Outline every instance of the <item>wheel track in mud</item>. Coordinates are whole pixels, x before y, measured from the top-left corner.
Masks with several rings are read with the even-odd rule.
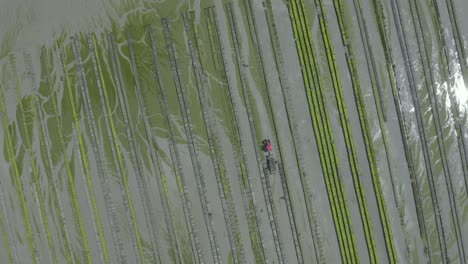
[[[299,174],[303,191],[304,198],[306,203],[307,213],[309,225],[313,236],[314,249],[317,263],[324,263],[326,262],[323,250],[322,240],[318,225],[316,221],[316,214],[309,198],[307,197],[311,197],[310,184],[307,173],[307,171],[304,167],[304,161],[302,155],[299,154],[297,146],[302,146],[302,141],[295,124],[295,118],[294,109],[292,105],[292,99],[289,92],[291,88],[290,87],[286,76],[283,56],[281,50],[280,43],[272,8],[271,0],[267,0],[265,3],[265,14],[268,26],[270,39],[275,60],[275,64],[278,74],[282,96],[288,120],[288,127],[292,137],[294,154],[298,164]]]
[[[406,36],[402,30],[402,23],[399,4],[393,0],[391,2],[391,6],[393,18],[397,32],[400,48],[402,52],[405,65],[405,68],[409,83],[411,95],[415,111],[417,122],[417,129],[419,133],[419,137],[424,157],[425,164],[427,171],[426,171],[429,183],[431,200],[433,207],[434,217],[435,217],[438,236],[438,240],[441,251],[442,261],[447,261],[447,247],[444,235],[444,229],[441,217],[437,194],[435,189],[435,185],[433,177],[433,169],[430,160],[427,144],[426,133],[424,129],[424,125],[421,114],[419,110],[419,99],[417,93],[413,69],[410,62],[408,50],[409,50]]]
[[[223,56],[224,48],[220,45],[221,37],[219,34],[218,23],[214,11],[214,7],[210,7],[205,9],[208,33],[209,34],[212,54],[216,54],[216,50],[220,54],[218,59],[222,61],[222,65],[220,71],[221,77],[227,87],[225,93],[228,98],[229,114],[233,117],[234,121],[232,122],[235,128],[234,145],[239,146],[239,149],[235,149],[236,160],[239,162],[239,166],[235,166],[239,174],[240,172],[240,187],[242,192],[244,208],[247,214],[250,237],[256,261],[262,263],[268,261],[265,251],[265,247],[260,228],[260,222],[256,213],[258,208],[254,199],[254,192],[251,188],[252,182],[251,175],[247,173],[248,167],[246,161],[248,161],[245,150],[245,142],[240,134],[238,111],[236,109],[236,105],[232,99],[225,65],[224,54]],[[213,61],[216,66],[216,60],[213,55]],[[213,31],[212,25],[214,26],[215,34]],[[261,253],[258,248],[261,245]],[[258,237],[261,241],[256,241]],[[211,35],[214,33],[216,36]]]
[[[203,212],[205,223],[207,229],[212,255],[215,263],[221,262],[220,257],[221,253],[220,253],[211,215],[207,196],[206,183],[202,173],[200,160],[193,136],[192,123],[188,107],[188,103],[183,92],[184,88],[181,79],[181,74],[177,62],[177,56],[174,44],[170,38],[170,28],[168,18],[163,18],[162,21],[167,51],[168,49],[172,75],[176,89],[179,103],[179,107],[184,121],[184,127],[189,150],[197,184],[199,197]]]
[[[460,255],[461,262],[465,264],[465,256],[462,233],[459,221],[458,210],[454,193],[452,175],[448,164],[445,144],[443,140],[444,136],[439,114],[439,107],[436,96],[435,79],[432,70],[429,53],[427,49],[426,40],[420,20],[416,19],[421,17],[417,2],[412,6],[410,2],[410,10],[413,22],[414,29],[417,37],[419,57],[423,66],[425,83],[429,98],[431,107],[431,113],[435,120],[436,134],[438,146],[443,168],[445,181],[448,192],[449,200],[451,208],[451,217],[454,224],[455,234],[457,242],[458,251]],[[419,26],[419,31],[416,25],[417,23]],[[422,44],[420,41],[420,36],[421,36]],[[415,19],[415,13],[417,18]]]
[[[206,131],[210,153],[217,182],[219,195],[221,199],[222,207],[229,239],[233,253],[233,263],[245,263],[245,255],[240,237],[237,215],[233,200],[230,184],[226,174],[225,163],[224,157],[219,148],[219,137],[214,128],[214,124],[210,114],[211,107],[205,95],[205,91],[207,88],[207,81],[203,66],[200,60],[200,55],[196,32],[193,23],[193,18],[189,21],[188,14],[184,12],[183,16],[185,29],[188,36],[188,44],[193,70],[196,80],[196,87],[199,101],[202,111],[204,126]]]
[[[148,26],[148,32],[150,37],[154,68],[154,72],[159,88],[161,95],[161,99],[164,115],[163,115],[165,124],[168,128],[170,133],[169,148],[171,159],[173,165],[172,167],[174,171],[178,185],[181,198],[185,221],[189,234],[193,253],[196,257],[194,259],[195,263],[203,263],[203,258],[200,247],[200,243],[195,225],[190,201],[187,190],[185,178],[182,167],[182,162],[179,151],[176,146],[174,129],[172,121],[169,115],[169,109],[166,92],[162,83],[159,60],[156,51],[156,46],[153,31],[151,26]]]
[[[269,216],[277,255],[279,263],[284,263],[284,255],[277,223],[277,215],[276,210],[271,192],[271,186],[260,164],[262,164],[259,152],[257,148],[258,144],[256,131],[253,122],[253,116],[249,100],[249,95],[247,89],[248,89],[245,78],[245,72],[243,68],[244,63],[240,53],[239,44],[237,34],[237,29],[232,13],[231,6],[228,2],[226,6],[231,34],[236,60],[237,69],[240,76],[241,88],[244,100],[244,104],[246,109],[248,118],[251,135],[255,151],[255,155],[257,160],[257,166],[259,171],[267,209]],[[234,94],[232,91],[231,96]]]

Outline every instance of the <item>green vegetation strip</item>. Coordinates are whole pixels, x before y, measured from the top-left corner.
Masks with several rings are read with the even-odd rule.
[[[376,195],[379,212],[384,233],[384,236],[390,263],[394,263],[398,262],[388,214],[384,199],[376,160],[375,156],[374,145],[372,141],[364,100],[358,77],[354,53],[348,30],[347,25],[344,21],[345,12],[343,5],[342,0],[334,0],[335,11],[337,16],[341,33],[344,46],[347,47],[347,62],[353,85],[361,125],[362,133],[366,147],[366,151],[371,171],[374,188]],[[382,134],[386,134],[382,125],[383,115],[381,101],[378,97],[382,95],[378,91],[376,85],[372,85],[373,93],[378,115],[379,123],[381,126]],[[383,135],[385,142],[386,140],[384,135]]]
[[[18,98],[19,111],[21,114],[20,120],[21,119],[23,124],[19,125],[21,131],[21,125],[23,132],[23,139],[24,145],[29,154],[30,158],[32,177],[35,188],[35,194],[39,204],[40,214],[40,218],[45,231],[49,248],[50,257],[51,257],[50,261],[57,264],[57,260],[54,242],[51,234],[48,217],[45,206],[42,187],[40,181],[40,174],[33,149],[32,140],[32,135],[30,135],[31,125],[34,125],[34,121],[37,117],[37,110],[34,106],[34,95],[23,98],[16,68],[16,60],[13,54],[10,57],[10,62],[12,67],[15,86]],[[30,115],[26,115],[29,111],[33,111]],[[27,101],[24,104],[23,101]]]
[[[98,140],[96,135],[98,134],[96,124],[92,107],[85,93],[82,93],[82,97],[86,119],[88,125],[90,140],[96,161],[98,176],[99,177],[101,190],[103,191],[104,201],[106,208],[106,212],[110,226],[111,235],[116,252],[118,262],[125,262],[126,259],[123,242],[120,235],[120,227],[118,223],[116,211],[111,193],[111,187],[108,180],[107,174],[104,170],[103,161],[105,154],[103,154],[104,150],[103,142]],[[79,66],[77,70],[78,74],[78,77],[81,81],[81,69]],[[76,50],[74,46],[74,52],[78,55]],[[82,92],[85,90],[81,89]]]
[[[36,107],[39,114],[38,122],[41,127],[39,131],[40,135],[40,144],[43,150],[46,151],[47,159],[45,159],[45,167],[47,171],[47,175],[49,182],[52,182],[52,186],[50,190],[58,218],[60,231],[62,233],[65,250],[65,258],[68,263],[74,263],[73,249],[72,250],[68,232],[70,231],[66,225],[62,202],[58,193],[59,188],[57,186],[55,181],[52,176],[52,167],[53,165],[49,143],[46,139],[47,133],[46,127],[48,122],[44,118],[40,106],[39,98],[36,95]],[[41,69],[43,69],[46,88],[50,91],[49,95],[51,98],[53,105],[54,113],[57,125],[61,124],[60,116],[58,112],[56,92],[52,92],[52,83],[50,73],[50,56],[51,56],[45,48],[41,52]],[[67,157],[63,154],[64,145],[60,127],[58,127],[60,130],[59,135],[60,149],[63,157]],[[67,164],[67,160],[65,158],[65,164]]]
[[[3,94],[4,88],[0,86],[0,111],[2,114],[3,129],[4,129],[6,136],[6,141],[8,158],[11,164],[10,165],[13,172],[12,174],[13,182],[15,188],[22,208],[22,212],[23,220],[26,230],[25,230],[29,248],[33,263],[38,263],[38,258],[37,249],[30,217],[29,216],[29,211],[27,207],[26,197],[25,197],[23,184],[21,180],[21,174],[15,154],[16,152],[14,146],[12,135],[15,134],[15,131],[11,131],[8,118],[8,114],[5,103],[5,99]],[[12,67],[12,71],[16,72],[15,67]]]
[[[247,172],[246,157],[244,149],[244,142],[240,134],[238,122],[237,113],[234,109],[232,99],[229,94],[229,89],[222,89],[222,97],[227,102],[224,104],[226,116],[232,117],[226,122],[233,126],[233,136],[230,138],[235,152],[236,160],[238,160],[240,169],[243,194],[245,200],[244,205],[247,215],[247,220],[249,227],[250,238],[256,263],[265,263],[265,255],[257,214],[256,205],[253,196],[253,191],[251,188],[251,179]],[[221,52],[221,47],[219,42],[215,18],[214,9],[208,7],[205,11],[206,19],[205,19],[211,50],[211,56],[216,76],[220,76],[224,85],[228,85],[225,66]]]
[[[7,252],[8,256],[9,263],[18,263],[17,249],[15,243],[11,243],[9,239],[13,240],[12,237],[13,229],[9,219],[7,210],[4,198],[3,187],[0,183],[0,201],[2,210],[0,213],[0,229],[2,234],[2,238],[5,251]],[[3,98],[0,91],[0,101]],[[1,84],[0,89],[2,89]],[[2,113],[5,114],[7,113]]]
[[[124,196],[124,200],[127,204],[129,208],[127,215],[130,226],[130,234],[131,234],[137,262],[142,263],[146,262],[145,256],[143,250],[143,242],[139,230],[128,183],[128,178],[118,140],[118,136],[113,119],[110,115],[112,112],[108,98],[109,98],[108,93],[104,79],[102,67],[100,63],[101,57],[100,59],[96,36],[93,34],[92,36],[88,35],[88,43],[94,68],[94,71],[100,96],[102,106],[107,128],[108,136],[112,139],[114,150],[112,153],[118,176],[121,178],[125,194]]]
[[[13,181],[13,184],[19,200],[21,206],[23,223],[25,227],[26,238],[28,245],[30,255],[34,264],[38,263],[38,258],[36,250],[37,250],[33,232],[30,215],[27,205],[23,184],[21,180],[21,174],[15,154],[16,153],[13,142],[12,135],[15,131],[10,127],[5,102],[4,93],[3,95],[4,87],[0,87],[0,111],[2,114],[2,123],[4,132],[6,136],[6,144],[8,159],[9,160],[12,172],[11,176]]]
[[[69,183],[69,189],[73,207],[73,214],[76,219],[80,236],[82,240],[83,253],[85,262],[92,263],[92,259],[88,242],[78,201],[75,184],[75,176],[72,169],[71,160],[67,158],[66,151],[66,147],[61,125],[62,123],[62,119],[58,109],[57,101],[55,98],[53,101],[54,110],[56,115],[56,128],[59,138],[60,148],[63,156]],[[80,126],[80,116],[76,104],[77,100],[74,96],[74,92],[68,75],[66,65],[68,65],[63,53],[59,48],[57,43],[56,49],[59,53],[61,65],[62,65],[62,74],[64,78],[66,88],[69,98],[72,111],[74,126],[78,139],[80,150],[80,157],[85,168],[88,163],[85,145]]]
[[[361,174],[357,158],[355,146],[349,120],[349,117],[343,93],[343,89],[341,84],[339,71],[328,27],[327,20],[325,16],[326,12],[324,5],[321,1],[316,1],[316,5],[322,14],[318,14],[319,21],[322,39],[326,51],[329,69],[332,78],[335,95],[339,112],[341,126],[343,132],[348,155],[348,158],[351,169],[355,190],[360,212],[370,259],[371,263],[376,263],[379,261],[377,252],[376,251],[375,240],[373,232],[364,188],[360,178]]]
[[[303,78],[309,105],[310,112],[323,171],[333,217],[335,224],[337,237],[343,262],[352,263],[358,263],[357,248],[351,228],[350,214],[345,195],[343,183],[340,181],[338,173],[338,158],[333,136],[322,84],[318,68],[318,62],[313,47],[314,47],[310,33],[310,27],[307,21],[307,17],[304,13],[302,0],[301,2],[294,0],[289,2],[289,11],[292,22],[293,32],[296,40],[296,44],[303,74]]]
[[[4,214],[2,213],[0,213],[0,227],[2,235],[2,239],[4,244],[4,248],[8,255],[9,264],[10,263],[17,263],[18,261],[15,254],[15,256],[13,256],[12,249],[9,238],[5,223],[6,221],[9,228],[10,227],[8,224],[8,219],[6,218],[4,216]],[[2,203],[2,207],[4,208],[4,205],[3,198],[0,202]],[[0,194],[2,197],[3,195],[4,194]],[[4,222],[4,217],[5,218],[5,220]],[[7,217],[6,215],[5,213],[5,215]]]
[[[137,155],[135,141],[133,138],[133,132],[130,126],[128,113],[129,109],[126,93],[126,87],[120,85],[120,79],[117,79],[117,83],[120,89],[119,98],[121,105],[122,112],[124,117],[124,122],[128,128],[126,130],[134,162],[136,165],[138,174],[137,177],[138,188],[140,193],[141,201],[143,205],[145,216],[146,225],[150,233],[151,246],[154,258],[161,262],[160,258],[155,249],[158,248],[155,229],[152,221],[154,218],[151,208],[148,190],[148,184],[147,184],[143,174],[143,165],[141,159]],[[149,144],[151,141],[149,137],[151,134],[150,126],[148,118],[145,112],[139,78],[132,41],[130,37],[130,34],[127,30],[126,38],[127,36],[127,42],[130,58],[131,65],[136,91],[138,104],[141,116],[142,116],[145,129],[145,133]],[[149,148],[154,152],[154,147]],[[154,173],[157,173],[156,167],[155,169]],[[122,97],[122,93],[126,95]]]
[[[83,168],[87,190],[86,191],[88,198],[88,202],[90,202],[93,214],[93,223],[97,228],[98,233],[97,236],[101,243],[100,247],[105,261],[109,263],[109,255],[107,247],[107,243],[104,232],[97,205],[97,201],[95,195],[95,191],[93,182],[92,177],[90,172],[90,168],[87,151],[85,144],[83,135],[80,126],[80,118],[77,111],[76,112],[77,106],[72,106],[75,127],[78,139],[79,147],[79,151],[81,159],[81,164]],[[71,168],[67,168],[67,174],[69,174],[69,178],[74,180],[74,176]],[[74,96],[70,93],[74,91],[69,90],[70,96],[70,101],[72,105],[76,102],[72,100]],[[67,87],[69,84],[67,82]]]

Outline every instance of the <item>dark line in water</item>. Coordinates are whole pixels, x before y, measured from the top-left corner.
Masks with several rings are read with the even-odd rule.
[[[128,210],[127,215],[131,223],[129,230],[134,248],[137,262],[146,263],[142,245],[142,243],[135,213],[128,184],[128,172],[122,159],[121,154],[119,140],[115,130],[112,114],[109,104],[107,93],[102,73],[102,69],[99,60],[97,43],[95,35],[87,35],[87,43],[90,50],[91,59],[93,64],[94,72],[100,99],[103,114],[107,129],[108,137],[113,140],[111,144],[112,148],[112,154],[117,175],[122,181],[120,186],[125,189],[124,206],[127,201],[129,210]],[[85,82],[85,91],[89,91],[89,87],[87,87],[87,82]]]

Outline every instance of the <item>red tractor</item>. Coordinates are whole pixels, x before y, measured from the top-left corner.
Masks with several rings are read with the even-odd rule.
[[[272,151],[272,148],[271,143],[269,139],[264,139],[262,142],[262,149],[264,152],[268,152],[268,153]]]
[[[266,169],[269,171],[270,175],[275,173],[276,166],[274,165],[277,163],[273,157],[270,152],[273,150],[271,143],[269,139],[264,139],[262,142],[262,149],[265,153],[266,151]]]

